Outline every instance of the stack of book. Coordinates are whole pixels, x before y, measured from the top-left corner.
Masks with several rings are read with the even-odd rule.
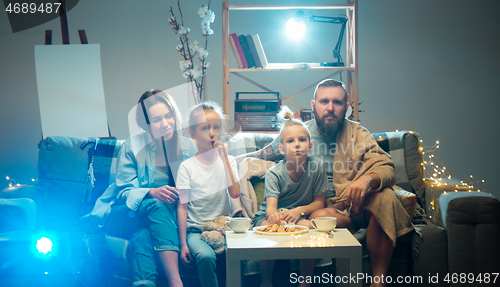
[[[260,39],[257,34],[251,35],[238,35],[235,33],[231,33],[229,37],[231,49],[236,60],[238,68],[266,68],[268,64]]]

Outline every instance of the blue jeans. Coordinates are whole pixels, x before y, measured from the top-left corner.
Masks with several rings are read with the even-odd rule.
[[[217,287],[218,283],[216,273],[216,256],[213,250],[205,241],[201,240],[201,230],[197,228],[188,228],[186,238],[188,247],[192,256],[194,257],[198,269],[198,273],[200,281],[202,287]]]
[[[156,278],[158,274],[159,263],[158,252],[167,251],[174,251],[179,252],[179,242],[177,230],[176,207],[171,204],[166,204],[155,198],[144,198],[137,210],[135,212],[131,210],[125,205],[113,205],[105,225],[105,231],[110,235],[124,238],[129,240],[129,252],[128,257],[131,269],[134,286],[155,286]]]

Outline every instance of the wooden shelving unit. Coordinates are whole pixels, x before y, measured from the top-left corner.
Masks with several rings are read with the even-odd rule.
[[[229,93],[230,77],[230,73],[237,76],[264,90],[272,91],[245,76],[241,73],[280,71],[297,71],[297,73],[308,71],[331,71],[332,73],[326,77],[331,77],[345,71],[347,75],[345,82],[350,95],[349,101],[353,103],[354,116],[354,120],[358,121],[358,87],[357,48],[357,0],[347,0],[348,4],[322,5],[300,5],[296,6],[272,5],[229,5],[228,0],[223,1],[223,109],[226,114],[229,114],[230,97]],[[343,10],[348,19],[345,32],[345,41],[346,45],[345,58],[345,67],[324,67],[317,63],[269,63],[268,68],[251,68],[241,69],[229,67],[229,56],[230,52],[229,35],[229,17],[230,11],[281,10]],[[310,85],[298,92],[290,96],[286,97],[281,96],[283,103],[289,103],[299,108],[304,108],[291,100],[317,83]]]

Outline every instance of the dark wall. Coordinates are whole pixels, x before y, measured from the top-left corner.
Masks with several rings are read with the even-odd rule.
[[[496,110],[500,103],[496,84],[500,76],[499,35],[500,29],[499,2],[494,0],[469,1],[461,0],[414,1],[410,0],[360,0],[358,17],[359,71],[359,96],[364,112],[360,114],[361,123],[373,132],[409,129],[419,133],[424,141],[424,145],[432,145],[438,139],[441,147],[437,154],[453,176],[467,181],[472,173],[475,181],[484,179],[487,184],[475,185],[500,197],[493,184],[497,169],[493,165],[500,161],[496,150],[500,137],[497,126],[500,117]],[[129,137],[127,115],[143,91],[153,88],[167,89],[185,83],[178,68],[179,55],[175,50],[178,41],[167,23],[169,5],[176,5],[176,1],[149,0],[101,1],[82,1],[68,13],[71,44],[79,44],[77,29],[85,29],[90,43],[100,43],[104,88],[109,125],[113,136],[122,139]],[[0,128],[2,135],[0,146],[0,177],[11,176],[22,184],[37,176],[37,144],[42,136],[34,60],[34,45],[43,45],[45,29],[53,29],[55,44],[61,44],[59,19],[34,28],[13,34],[5,12],[0,12]],[[230,19],[230,32],[259,34],[270,62],[332,61],[331,52],[337,38],[334,25],[319,25],[316,32],[301,42],[292,42],[282,36],[282,23],[293,12],[251,13],[234,12]],[[212,64],[207,77],[207,99],[222,103],[222,28],[221,1],[212,1],[212,7],[216,14],[216,21],[212,26],[215,33],[209,40],[209,57]],[[285,95],[290,95],[329,74],[324,72],[245,73],[245,75]],[[201,40],[197,10],[205,1],[182,1],[186,26],[190,27],[193,39]],[[238,91],[259,91],[235,76],[231,76],[231,116],[234,93]],[[311,88],[296,99],[298,103],[307,107],[312,93]],[[267,3],[286,4],[291,3],[308,4],[312,1],[253,1],[252,4]],[[248,1],[234,0],[229,4],[248,4]],[[234,67],[234,60],[230,54],[230,62]],[[332,1],[313,1],[318,4]]]

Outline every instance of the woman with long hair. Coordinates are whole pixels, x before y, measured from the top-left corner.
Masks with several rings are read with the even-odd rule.
[[[134,135],[125,141],[121,148],[117,161],[116,180],[103,194],[97,201],[92,213],[102,219],[101,223],[105,232],[110,235],[134,240],[132,245],[133,255],[131,267],[134,286],[155,286],[156,277],[158,273],[155,263],[154,252],[158,254],[161,261],[170,286],[182,286],[178,269],[179,240],[177,230],[176,208],[178,197],[178,192],[175,186],[175,180],[180,163],[196,153],[196,147],[192,141],[180,135],[181,119],[180,112],[171,96],[160,90],[151,90],[144,93],[138,101],[136,115],[137,123],[144,131]]]

